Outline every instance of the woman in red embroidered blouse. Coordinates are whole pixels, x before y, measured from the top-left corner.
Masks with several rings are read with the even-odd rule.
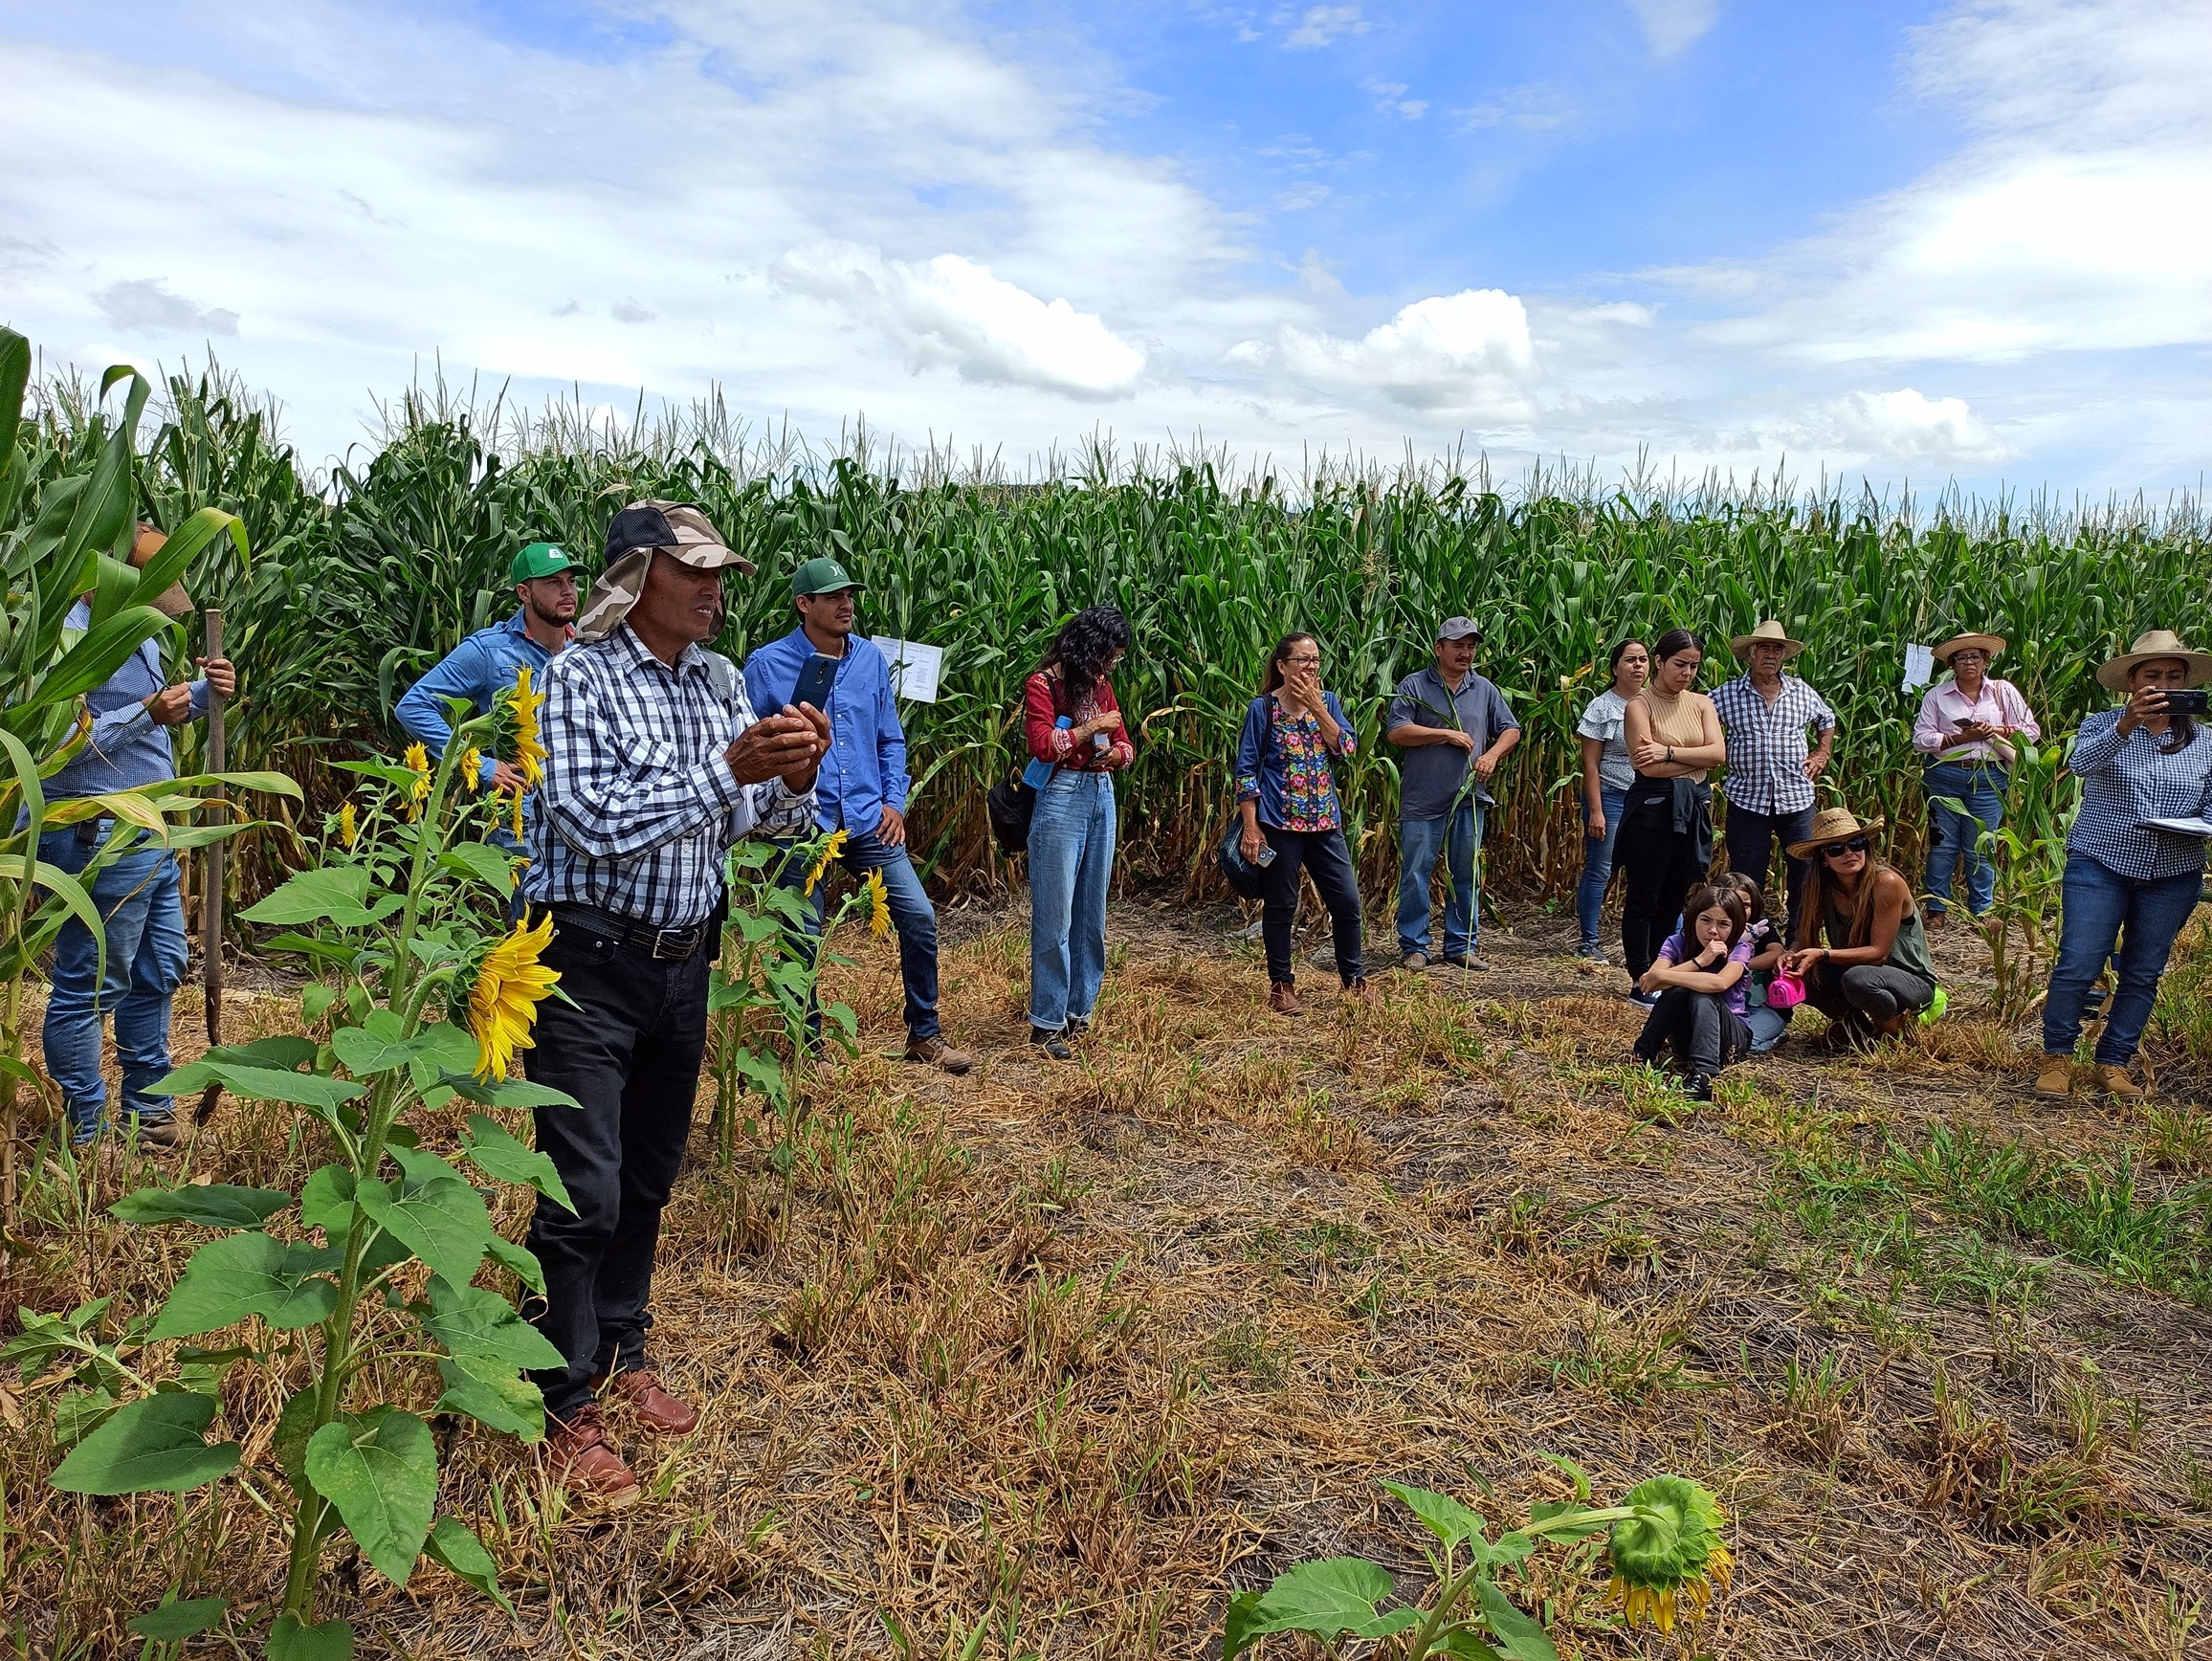
[[[1031,757],[1053,767],[1050,778],[1037,791],[1028,854],[1031,901],[1030,1040],[1055,1060],[1073,1058],[1068,1039],[1086,1030],[1104,976],[1106,905],[1117,830],[1112,773],[1130,764],[1135,752],[1107,676],[1131,643],[1127,622],[1117,608],[1097,605],[1078,612],[1064,626],[1040,670],[1029,676],[1025,691],[1025,729]]]

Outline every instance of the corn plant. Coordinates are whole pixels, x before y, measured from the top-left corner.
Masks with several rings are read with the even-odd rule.
[[[1588,1478],[1573,1462],[1548,1455],[1573,1477],[1576,1499],[1537,1504],[1523,1526],[1490,1539],[1487,1520],[1446,1495],[1396,1482],[1382,1483],[1437,1541],[1423,1549],[1432,1575],[1430,1593],[1422,1603],[1382,1610],[1396,1585],[1383,1568],[1362,1558],[1338,1558],[1302,1563],[1278,1576],[1266,1590],[1238,1593],[1230,1599],[1223,1634],[1223,1661],[1234,1659],[1266,1634],[1289,1631],[1309,1634],[1332,1646],[1345,1636],[1382,1642],[1376,1653],[1395,1661],[1427,1661],[1428,1656],[1497,1657],[1504,1661],[1558,1661],[1558,1652],[1540,1624],[1523,1611],[1497,1583],[1498,1573],[1527,1560],[1544,1545],[1570,1545],[1604,1532],[1615,1595],[1623,1600],[1629,1624],[1646,1617],[1662,1630],[1671,1630],[1679,1616],[1701,1617],[1714,1589],[1727,1587],[1732,1559],[1719,1532],[1725,1517],[1710,1493],[1681,1476],[1656,1476],[1635,1487],[1614,1507],[1594,1506]]]
[[[181,852],[239,832],[242,824],[193,827],[182,821],[226,787],[299,796],[292,781],[267,772],[188,776],[94,797],[49,801],[43,784],[82,749],[91,726],[85,695],[103,684],[148,642],[177,633],[169,619],[140,597],[159,595],[219,543],[246,558],[245,531],[236,518],[209,507],[188,518],[142,572],[125,563],[134,533],[140,472],[133,442],[151,388],[127,365],[107,371],[100,395],[127,383],[121,417],[91,415],[70,453],[56,456],[36,425],[22,422],[31,349],[23,335],[0,328],[0,1232],[15,1229],[17,1122],[24,1090],[42,1088],[23,1048],[23,980],[69,920],[77,920],[103,943],[104,925],[89,896],[100,871],[150,839]],[[103,817],[114,826],[75,877],[38,856],[43,833]],[[69,622],[78,601],[87,607],[83,628]]]
[[[1993,865],[1996,879],[1991,910],[1983,920],[1983,938],[1990,955],[1993,1013],[2001,1023],[2022,1020],[2041,1003],[2047,969],[2056,955],[2054,935],[2062,898],[2068,836],[2080,801],[2080,782],[2065,769],[2065,745],[2019,742],[2006,796],[2004,822],[1994,830],[1980,829],[1976,837],[1977,853]],[[1934,799],[1954,813],[1973,817],[1959,798],[1938,797]]]
[[[864,913],[878,937],[891,925],[881,875],[874,875],[825,915],[818,939],[809,935],[811,894],[830,872],[847,833],[833,830],[785,850],[763,842],[742,842],[728,854],[724,876],[730,900],[721,954],[709,984],[711,1070],[716,1085],[716,1132],[723,1165],[732,1163],[744,1095],[756,1092],[788,1137],[798,1108],[792,1074],[815,1046],[807,1031],[822,965],[847,962],[828,953],[830,938],[854,913]],[[822,1030],[849,1053],[854,1047],[858,1023],[850,1007],[838,1002],[819,1008]],[[783,879],[787,868],[806,872],[802,887],[795,889]]]
[[[471,720],[453,703],[453,737],[434,770],[418,744],[402,760],[347,764],[365,780],[365,814],[349,800],[332,819],[322,857],[244,914],[249,922],[280,928],[267,948],[305,956],[320,975],[301,994],[301,1021],[327,1037],[283,1036],[211,1051],[154,1087],[180,1094],[215,1082],[239,1098],[299,1111],[301,1134],[332,1155],[296,1192],[220,1184],[138,1190],[113,1207],[126,1222],[210,1230],[164,1303],[103,1340],[101,1308],[32,1320],[4,1356],[67,1390],[55,1417],[73,1445],[51,1477],[55,1488],[84,1495],[183,1493],[225,1477],[241,1460],[239,1440],[209,1444],[204,1434],[225,1407],[220,1380],[233,1365],[258,1366],[283,1386],[272,1453],[292,1493],[290,1566],[267,1649],[279,1661],[349,1655],[351,1626],[317,1615],[318,1573],[328,1539],[343,1529],[377,1571],[403,1586],[424,1554],[498,1598],[493,1561],[466,1522],[436,1513],[438,1456],[429,1425],[398,1402],[411,1360],[434,1360],[443,1388],[434,1407],[530,1442],[543,1435],[542,1399],[522,1370],[560,1365],[562,1358],[500,1293],[474,1284],[487,1257],[525,1286],[544,1288],[536,1259],[497,1233],[475,1179],[424,1144],[425,1116],[459,1101],[486,1108],[574,1105],[560,1092],[505,1076],[555,976],[536,963],[551,924],[498,931],[514,875],[511,858],[480,835],[505,809],[473,794],[477,744],[491,742],[502,711]],[[469,1114],[457,1151],[483,1179],[527,1185],[555,1205],[568,1200],[551,1162],[481,1112]],[[511,718],[533,743],[535,711],[522,692]],[[156,1364],[169,1343],[184,1342],[172,1373]],[[205,1348],[210,1334],[235,1333],[231,1345]]]

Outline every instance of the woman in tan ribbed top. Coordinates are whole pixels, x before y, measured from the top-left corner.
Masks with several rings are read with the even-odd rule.
[[[1708,771],[1726,760],[1726,739],[1712,699],[1692,689],[1703,662],[1703,641],[1689,630],[1676,629],[1661,636],[1653,650],[1654,668],[1648,685],[1625,710],[1624,739],[1637,775],[1626,800],[1615,861],[1624,872],[1623,949],[1631,982],[1639,982],[1656,958],[1658,945],[1675,927],[1689,886],[1705,875],[1713,853]]]

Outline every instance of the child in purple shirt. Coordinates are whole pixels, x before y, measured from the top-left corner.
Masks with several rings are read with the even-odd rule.
[[[1741,896],[1726,884],[1705,884],[1692,891],[1685,902],[1681,929],[1664,942],[1654,963],[1639,982],[1640,989],[1658,998],[1634,1051],[1647,1065],[1670,1047],[1676,1067],[1688,1076],[1687,1092],[1693,1100],[1712,1100],[1712,1076],[1750,1050],[1753,1035],[1745,1018],[1749,967],[1755,944],[1748,932],[1749,915]]]

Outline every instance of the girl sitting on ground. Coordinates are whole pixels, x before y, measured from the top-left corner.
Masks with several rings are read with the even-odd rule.
[[[1744,937],[1752,948],[1748,963],[1745,1019],[1752,1035],[1751,1053],[1763,1054],[1777,1048],[1784,1036],[1793,1009],[1770,1007],[1766,994],[1788,946],[1780,926],[1766,916],[1761,887],[1745,873],[1730,872],[1718,880],[1742,897],[1749,919]]]
[[[1753,945],[1748,936],[1748,914],[1742,897],[1729,885],[1709,883],[1692,890],[1683,908],[1683,927],[1667,939],[1638,984],[1641,990],[1656,999],[1634,1053],[1648,1065],[1670,1045],[1676,1068],[1688,1076],[1687,1093],[1693,1100],[1711,1101],[1713,1076],[1749,1051],[1753,1035],[1745,1018],[1747,979]]]

